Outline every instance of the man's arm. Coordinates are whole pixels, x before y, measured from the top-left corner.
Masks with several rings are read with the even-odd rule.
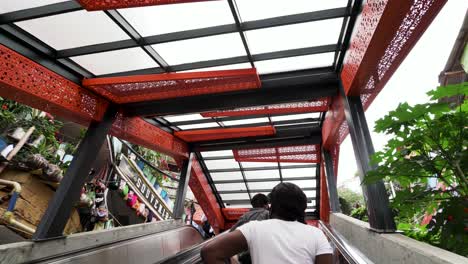
[[[315,258],[315,262],[313,263],[320,264],[332,264],[332,254],[323,254],[321,255],[317,255]]]
[[[246,240],[243,234],[239,230],[235,230],[237,231],[230,232],[214,238],[214,239],[202,248],[201,253],[202,258],[204,263],[211,264],[224,264],[225,260],[241,252],[248,250],[248,245]]]

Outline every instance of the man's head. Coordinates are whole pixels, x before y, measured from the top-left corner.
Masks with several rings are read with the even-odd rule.
[[[252,197],[251,203],[254,209],[255,208],[266,208],[267,210],[268,206],[269,200],[267,196],[263,194],[259,193]]]
[[[303,222],[305,215],[305,210],[307,206],[307,198],[305,194],[297,185],[290,183],[280,183],[274,187],[271,193],[270,199],[271,199],[271,218],[277,218],[288,221],[298,221]]]

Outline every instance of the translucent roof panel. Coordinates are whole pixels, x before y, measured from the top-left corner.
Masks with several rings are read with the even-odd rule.
[[[280,183],[280,181],[270,181],[268,182],[249,182],[248,185],[250,190],[267,189],[273,189],[276,185]]]
[[[250,124],[261,123],[265,123],[269,122],[268,118],[264,117],[266,118],[260,118],[244,119],[229,121],[224,121],[223,124],[227,126],[232,126]]]
[[[315,198],[316,196],[316,191],[304,191],[304,192],[308,198]]]
[[[238,64],[234,64],[219,66],[204,68],[196,69],[192,70],[182,71],[180,72],[189,72],[208,71],[227,70],[241,69],[245,69],[252,68],[250,63],[240,63]]]
[[[244,171],[244,175],[245,175],[247,179],[252,180],[250,179],[255,179],[274,178],[278,178],[279,181],[279,170],[255,170],[253,171]]]
[[[325,53],[293,57],[278,59],[262,61],[255,62],[255,65],[259,74],[282,72],[307,69],[314,68],[331,66],[333,65],[334,55],[333,51],[328,53]]]
[[[249,195],[246,193],[238,193],[234,194],[222,194],[220,195],[223,200],[223,201],[230,200],[238,200],[249,199]]]
[[[316,180],[313,179],[309,180],[298,180],[290,181],[286,179],[283,179],[283,182],[289,182],[297,185],[301,188],[307,188],[316,187]]]
[[[88,12],[83,10],[35,19],[15,23],[19,26],[44,42],[53,48],[58,50],[102,43],[129,39],[128,35],[122,30],[103,12]]]
[[[303,168],[285,169],[283,167],[282,172],[282,174],[283,178],[294,177],[306,177],[310,176],[311,177],[315,176],[316,172],[316,168]]]
[[[220,169],[224,169],[239,168],[238,162],[233,159],[224,159],[220,160],[205,160],[205,163],[208,169],[211,170]]]
[[[178,126],[180,129],[185,130],[195,129],[210,128],[219,127],[219,125],[217,123],[213,122],[211,123],[202,123],[198,124],[182,125]]]
[[[249,21],[262,19],[295,14],[342,7],[346,7],[347,3],[347,0],[330,0],[322,1],[300,0],[279,1],[263,0],[237,0],[236,2],[241,17],[243,21]]]
[[[225,206],[228,208],[252,208],[252,205],[248,203],[244,204],[238,204],[230,205],[225,203]]]
[[[133,25],[133,27],[143,36],[155,35],[173,32],[188,30],[235,23],[234,19],[232,15],[227,1],[222,1],[212,1],[193,3],[189,3],[169,5],[151,6],[146,7],[122,9],[118,11]]]
[[[233,172],[225,172],[215,173],[211,172],[210,174],[212,178],[214,181],[227,180],[239,180],[243,179],[242,175],[240,171],[237,171]]]
[[[241,162],[242,167],[245,168],[249,168],[266,167],[276,167],[279,165],[275,162]]]
[[[63,0],[13,0],[3,0],[2,2],[1,0],[0,10],[0,14],[5,13],[17,11],[26,9],[38,7],[67,1]]]
[[[198,114],[191,114],[172,116],[166,116],[164,117],[167,121],[172,122],[190,121],[195,120],[200,120],[205,118],[201,116],[201,115],[197,113]]]
[[[332,44],[337,44],[343,20],[342,18],[337,18],[335,19],[331,19],[292,25],[268,28],[249,31],[246,31],[246,34],[251,52],[255,54],[292,49],[318,46]]]
[[[306,113],[304,114],[285,115],[279,116],[272,116],[271,118],[273,122],[280,121],[295,120],[299,119],[314,118],[318,118],[320,117],[320,113]]]
[[[232,33],[230,34],[225,34],[207,37],[198,38],[172,42],[157,44],[152,46],[169,64],[174,65],[186,63],[210,60],[240,56],[247,56],[241,39],[238,33]]]
[[[233,154],[232,150],[223,150],[219,151],[211,151],[201,152],[201,155],[204,157],[209,157],[226,156],[232,156]]]
[[[70,58],[97,76],[98,75],[120,72],[150,68],[154,68],[159,66],[140,48],[130,48],[129,49],[117,50],[74,57]]]
[[[229,184],[216,184],[215,186],[218,192],[219,191],[247,191],[245,183],[231,183]]]

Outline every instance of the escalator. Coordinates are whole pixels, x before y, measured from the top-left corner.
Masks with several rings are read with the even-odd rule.
[[[183,226],[174,229],[157,233],[133,237],[108,243],[93,247],[86,247],[84,244],[82,249],[72,251],[62,254],[58,254],[54,256],[49,256],[25,263],[48,263],[52,264],[77,263],[121,264],[134,263],[151,264],[170,259],[178,253],[196,246],[205,241],[200,233],[194,228],[190,226]],[[49,242],[39,242],[43,244]]]
[[[210,240],[204,240],[199,231],[190,226],[181,226],[180,224],[171,229],[161,229],[162,231],[149,234],[132,236],[131,235],[124,239],[114,239],[107,243],[102,243],[96,246],[88,246],[83,244],[80,248],[61,253],[57,253],[34,259],[22,263],[46,263],[55,264],[76,263],[123,264],[132,263],[153,264],[157,263],[162,264],[176,264],[203,263],[200,256],[201,248]],[[347,242],[343,236],[337,232],[329,225],[319,221],[319,227],[325,234],[329,240],[334,251],[333,260],[333,264],[353,264],[374,263],[368,259],[358,250]],[[37,242],[43,243],[42,248],[46,249],[58,241]],[[164,221],[152,225],[165,225]],[[132,233],[132,228],[125,231]],[[65,240],[68,238],[61,238],[60,239]]]

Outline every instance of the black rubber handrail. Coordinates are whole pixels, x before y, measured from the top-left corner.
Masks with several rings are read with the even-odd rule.
[[[361,252],[355,248],[350,245],[343,237],[328,224],[327,224],[319,220],[319,227],[335,246],[341,254],[346,260],[350,264],[369,264],[373,262],[363,256]]]

